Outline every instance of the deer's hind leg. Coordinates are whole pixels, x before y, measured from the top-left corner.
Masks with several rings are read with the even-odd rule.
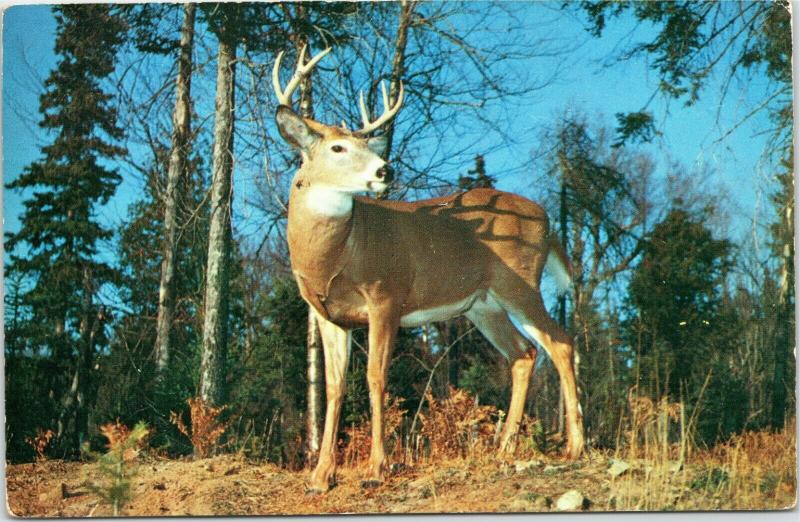
[[[545,307],[540,293],[537,289],[516,285],[511,289],[496,296],[501,305],[522,325],[523,330],[533,338],[546,350],[559,374],[561,388],[564,394],[568,435],[567,455],[571,458],[578,458],[584,449],[584,437],[582,415],[579,404],[574,364],[574,349],[572,339],[551,317]]]
[[[537,351],[533,344],[520,333],[510,320],[505,310],[492,297],[488,296],[485,300],[478,300],[465,315],[499,352],[511,361],[512,385],[512,394],[508,412],[500,438],[499,446],[500,452],[513,451],[523,414],[529,385],[535,364]]]

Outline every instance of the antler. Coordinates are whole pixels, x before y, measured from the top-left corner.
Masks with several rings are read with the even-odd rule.
[[[284,105],[291,106],[291,98],[294,91],[302,80],[316,65],[320,60],[330,52],[331,48],[327,48],[311,59],[308,63],[304,65],[307,45],[304,45],[299,54],[295,71],[291,79],[284,90],[281,89],[280,81],[279,77],[280,65],[284,52],[283,50],[277,55],[272,74],[273,87],[280,104]]]
[[[362,120],[364,126],[360,129],[353,132],[353,134],[367,134],[377,129],[395,116],[401,107],[404,96],[404,88],[401,80],[398,96],[394,106],[390,107],[388,96],[383,81],[381,81],[381,87],[384,110],[383,114],[377,119],[371,122],[369,114],[364,101],[363,91],[360,91],[359,100],[359,104]]]

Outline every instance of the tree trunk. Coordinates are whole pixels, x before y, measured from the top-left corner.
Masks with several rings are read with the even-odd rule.
[[[79,337],[78,356],[69,389],[64,398],[61,412],[59,416],[57,438],[66,442],[66,437],[69,432],[69,418],[73,421],[71,439],[68,449],[75,452],[79,450],[81,442],[88,438],[89,424],[88,406],[93,402],[90,383],[90,376],[93,360],[96,335],[104,317],[101,310],[95,318],[93,300],[94,286],[90,267],[84,267],[83,274],[83,293],[82,316],[79,328]]]
[[[405,60],[408,30],[410,26],[411,17],[416,6],[416,1],[412,0],[402,0],[401,4],[396,37],[394,53],[392,61],[392,70],[390,74],[389,102],[390,106],[395,103],[399,93],[400,83],[405,70]],[[386,141],[386,147],[383,154],[383,158],[388,161],[390,157],[393,144],[393,140],[396,121],[396,116],[387,124],[385,133]],[[391,187],[389,187],[377,197],[380,199],[388,199],[391,192]]]
[[[411,24],[411,19],[417,2],[413,0],[402,0],[401,5],[396,38],[390,78],[389,100],[390,104],[394,104],[399,93],[400,83],[405,72],[405,62],[408,30]],[[388,160],[391,152],[396,119],[392,119],[386,128],[386,137],[387,145],[383,157]]]
[[[307,346],[307,376],[308,380],[306,413],[307,461],[312,467],[319,455],[321,434],[322,434],[322,423],[324,416],[324,404],[322,394],[324,387],[324,367],[323,350],[318,323],[311,308],[309,306],[308,321]]]
[[[201,397],[207,404],[220,405],[224,403],[225,385],[225,362],[227,351],[227,331],[229,291],[228,285],[231,238],[232,173],[235,84],[234,80],[236,51],[236,44],[222,37],[219,43],[215,110],[214,140],[212,163],[211,211],[208,244],[203,334],[199,391]]]
[[[774,348],[774,361],[771,397],[770,425],[773,429],[778,430],[784,428],[786,403],[786,376],[787,358],[790,357],[789,348],[793,338],[794,323],[791,319],[794,308],[790,294],[794,284],[792,269],[794,261],[794,255],[792,247],[793,230],[792,209],[793,198],[789,196],[788,201],[781,213],[781,223],[786,241],[781,252],[781,274],[778,300],[775,343]],[[788,183],[789,190],[793,191],[793,183]]]
[[[325,413],[323,408],[324,368],[323,348],[318,324],[314,313],[309,306],[307,326],[307,377],[306,434],[306,461],[308,465],[314,466],[319,455],[323,421]],[[303,78],[299,86],[300,97],[299,108],[300,115],[311,120],[314,116],[312,90],[312,76],[308,75]],[[307,37],[295,31],[295,45],[298,55],[298,61],[301,49],[308,44]],[[303,4],[296,4],[294,20],[301,20],[305,18],[305,12]]]
[[[156,379],[161,380],[168,366],[170,354],[170,336],[175,303],[174,288],[175,260],[177,245],[176,231],[177,227],[176,214],[180,182],[185,173],[189,143],[191,116],[191,105],[190,92],[192,68],[192,54],[196,5],[188,2],[184,7],[184,18],[181,30],[180,52],[178,60],[178,75],[176,81],[176,98],[173,116],[173,130],[170,156],[167,177],[167,186],[164,203],[164,239],[162,253],[161,274],[155,348],[155,363]]]
[[[560,235],[562,247],[566,250],[567,246],[567,226],[566,183],[562,175],[560,193],[559,219],[560,225]],[[558,322],[562,328],[566,328],[566,293],[558,296]]]
[[[80,337],[79,358],[76,365],[77,385],[75,389],[75,414],[74,449],[79,449],[81,441],[88,435],[88,417],[89,377],[93,356],[92,336],[93,324],[93,283],[90,269],[85,266],[83,277],[83,317],[80,324]]]

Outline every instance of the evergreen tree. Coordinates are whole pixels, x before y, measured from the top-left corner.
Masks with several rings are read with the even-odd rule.
[[[707,216],[694,216],[681,208],[673,208],[665,219],[654,227],[644,244],[642,260],[635,270],[629,287],[629,300],[635,315],[626,323],[628,339],[636,354],[640,378],[640,393],[656,397],[667,395],[672,400],[696,401],[710,372],[715,381],[711,383],[712,393],[730,397],[734,389],[725,390],[727,374],[722,363],[736,333],[736,321],[724,308],[723,281],[732,264],[731,245],[727,240],[715,238],[703,223]],[[702,436],[713,437],[718,433],[705,432]],[[722,406],[725,401],[709,401]]]
[[[54,7],[57,29],[55,51],[59,58],[57,65],[45,82],[45,91],[40,98],[41,126],[54,140],[42,148],[43,158],[30,164],[18,178],[6,186],[11,190],[33,190],[24,204],[20,230],[7,236],[6,248],[11,254],[7,274],[21,274],[25,281],[20,301],[23,309],[23,320],[30,324],[27,355],[45,355],[50,361],[46,375],[38,375],[39,383],[48,387],[47,394],[57,400],[64,394],[69,366],[74,371],[72,390],[65,403],[75,406],[77,424],[72,430],[76,437],[86,435],[87,425],[86,408],[90,398],[88,377],[96,335],[91,335],[99,326],[95,295],[100,288],[114,279],[113,269],[98,256],[98,244],[112,238],[112,231],[102,226],[96,216],[97,208],[108,201],[120,180],[118,173],[105,166],[104,161],[123,155],[125,151],[113,143],[122,136],[111,95],[103,91],[101,83],[114,70],[116,53],[124,26],[110,5],[67,5]],[[52,422],[61,412],[62,421],[68,421],[55,403],[50,402],[49,416],[37,420],[42,423]],[[9,411],[9,422],[13,423],[22,412]],[[61,425],[58,434],[63,436],[67,427]]]
[[[666,1],[638,2],[582,1],[579,8],[588,18],[588,30],[597,37],[615,20],[628,13],[640,24],[648,27],[646,40],[626,43],[623,52],[626,59],[636,55],[647,57],[649,66],[659,77],[658,89],[665,98],[680,100],[691,106],[697,102],[715,74],[722,73],[726,86],[735,75],[747,80],[761,72],[769,79],[768,92],[748,113],[746,119],[765,110],[773,123],[774,140],[769,145],[768,154],[788,165],[793,154],[792,135],[792,40],[790,3],[786,0],[770,2],[718,2]],[[769,350],[774,358],[770,408],[771,425],[776,428],[782,427],[788,399],[791,404],[794,388],[791,351],[794,335],[794,228],[791,214],[794,190],[792,173],[777,175],[777,191],[772,199],[777,216],[771,227],[771,248],[777,262],[775,273],[766,276],[778,279],[777,295],[771,295],[771,284],[764,284],[762,299],[769,302],[780,328],[771,338]],[[630,139],[650,140],[657,133],[653,117],[644,107],[640,111],[618,114],[618,144]],[[719,102],[720,106],[729,90],[725,88]]]

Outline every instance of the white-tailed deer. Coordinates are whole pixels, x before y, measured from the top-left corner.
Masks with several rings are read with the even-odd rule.
[[[327,491],[334,478],[336,464],[334,453],[350,349],[350,328],[368,326],[368,381],[372,418],[372,441],[366,487],[377,485],[384,479],[383,400],[393,344],[398,329],[465,315],[511,363],[512,399],[500,441],[501,451],[511,447],[518,431],[537,352],[532,342],[514,325],[511,318],[548,353],[558,371],[565,400],[569,457],[579,457],[584,447],[583,428],[575,381],[572,340],[547,313],[539,288],[544,267],[550,269],[563,289],[570,284],[569,264],[557,239],[550,232],[547,215],[540,205],[519,196],[491,189],[478,189],[445,197],[413,202],[378,200],[355,195],[363,191],[383,192],[393,177],[388,165],[379,155],[385,144],[381,137],[369,138],[365,136],[396,115],[402,103],[402,88],[393,107],[384,92],[385,114],[372,122],[362,99],[360,106],[365,127],[355,131],[325,125],[299,116],[290,108],[292,91],[328,50],[306,63],[302,49],[295,73],[284,91],[278,77],[282,52],[276,59],[272,80],[280,103],[275,116],[282,137],[301,152],[302,163],[291,185],[287,232],[292,268],[302,295],[318,315],[324,345],[327,409],[319,459],[310,481],[311,490]]]

